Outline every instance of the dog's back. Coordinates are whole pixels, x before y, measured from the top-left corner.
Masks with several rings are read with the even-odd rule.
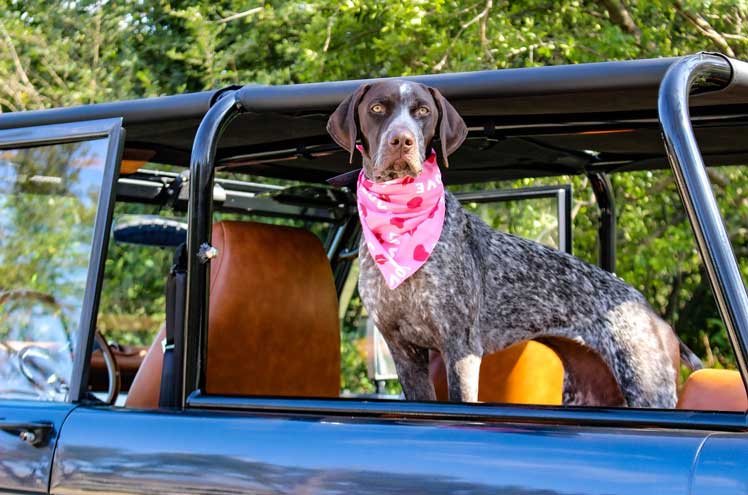
[[[520,237],[492,229],[476,216],[464,211],[454,197],[448,194],[448,212],[453,217],[446,221],[440,242],[446,247],[461,244],[471,246],[464,253],[475,261],[451,260],[456,267],[478,266],[480,274],[479,323],[484,353],[491,353],[523,340],[558,338],[569,339],[592,349],[607,363],[620,386],[625,402],[630,405],[673,407],[676,401],[675,381],[678,358],[678,341],[671,329],[650,307],[643,295],[613,274],[568,254]]]

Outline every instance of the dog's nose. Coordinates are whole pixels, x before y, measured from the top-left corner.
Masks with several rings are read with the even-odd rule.
[[[399,129],[391,132],[388,142],[391,148],[396,149],[400,149],[403,151],[408,151],[414,146],[415,142],[415,137],[412,132],[406,129]]]

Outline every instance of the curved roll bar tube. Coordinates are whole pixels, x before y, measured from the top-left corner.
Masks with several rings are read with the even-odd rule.
[[[696,238],[698,247],[722,318],[734,350],[737,363],[745,385],[748,374],[748,296],[723,222],[706,171],[705,165],[691,126],[689,108],[689,95],[708,79],[717,80],[726,86],[734,79],[733,66],[725,56],[703,53],[683,58],[674,63],[666,73],[660,86],[658,102],[658,112],[668,158],[676,180],[677,187]]]

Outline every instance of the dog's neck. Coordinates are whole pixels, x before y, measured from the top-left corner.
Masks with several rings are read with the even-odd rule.
[[[378,183],[369,180],[363,170],[359,174],[357,192],[358,211],[366,244],[371,255],[389,287],[393,290],[414,273],[426,262],[440,237],[445,215],[445,203],[444,190],[439,169],[436,163],[436,156],[433,152],[423,164],[423,172],[416,178],[409,176]]]

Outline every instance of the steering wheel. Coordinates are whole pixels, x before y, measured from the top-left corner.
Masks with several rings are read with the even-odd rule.
[[[69,389],[67,373],[63,371],[65,363],[60,362],[60,358],[66,357],[69,364],[73,357],[65,355],[72,352],[69,332],[66,331],[67,342],[57,349],[53,349],[34,344],[26,344],[17,354],[17,360],[18,368],[23,376],[37,393],[53,399],[67,393]],[[94,337],[95,347],[101,349],[108,376],[108,388],[106,398],[104,402],[110,405],[115,402],[120,390],[121,383],[119,366],[109,346],[97,328]],[[27,289],[16,289],[0,293],[0,306],[12,301],[30,299],[54,307],[56,314],[62,314],[63,308],[51,294]],[[65,328],[64,320],[60,318],[63,328]]]

